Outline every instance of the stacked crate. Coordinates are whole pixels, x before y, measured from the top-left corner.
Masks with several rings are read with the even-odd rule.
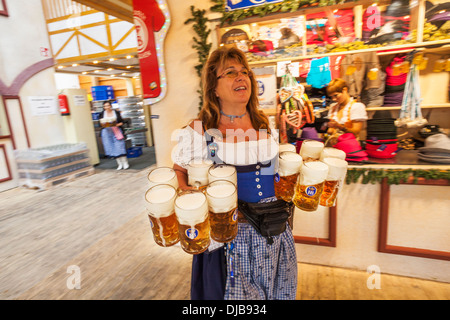
[[[46,147],[23,150],[16,150],[15,154],[19,175],[19,184],[22,186],[44,190],[56,185],[84,176],[90,175],[94,173],[94,168],[92,167],[88,153],[89,151],[85,143],[77,143],[75,144],[63,144]]]

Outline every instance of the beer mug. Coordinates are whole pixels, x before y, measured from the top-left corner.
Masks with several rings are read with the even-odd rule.
[[[318,207],[320,199],[328,172],[328,167],[325,163],[318,161],[310,161],[302,164],[300,174],[296,186],[293,201],[294,205],[298,208],[305,211],[316,211]]]
[[[160,184],[152,187],[145,193],[146,206],[155,242],[160,246],[167,247],[174,245],[179,241],[178,230],[178,223],[174,209],[174,202],[177,194],[176,190],[173,186],[166,184]]]
[[[337,158],[343,160],[345,160],[346,156],[346,153],[343,151],[339,149],[332,147],[325,147],[322,152],[319,160],[322,161],[326,158]]]
[[[210,183],[217,180],[225,180],[229,181],[235,185],[237,185],[237,174],[236,169],[235,167],[231,165],[221,164],[217,164],[212,166],[211,166],[208,171],[208,182]]]
[[[202,190],[208,185],[208,169],[212,166],[213,162],[208,159],[204,160],[200,159],[195,159],[190,161],[188,165],[188,184],[191,186],[196,187]]]
[[[318,141],[314,140],[310,140],[306,139],[308,140],[304,140],[301,146],[299,154],[300,154],[304,162],[313,161],[319,160],[322,152],[324,148],[324,146],[323,142]]]
[[[158,184],[167,184],[171,185],[176,189],[178,189],[179,185],[178,184],[178,180],[175,172],[172,168],[166,167],[159,167],[154,169],[149,173],[147,177],[150,183],[150,186],[154,186]]]
[[[275,191],[275,195],[278,199],[282,199],[287,202],[291,202],[294,195],[295,187],[298,177],[299,173],[302,163],[302,157],[295,152],[287,151],[279,153],[279,163],[278,176],[275,177],[275,181],[274,185]]]
[[[324,184],[324,188],[320,198],[320,205],[327,207],[333,207],[335,204],[336,197],[338,193],[340,186],[342,186],[347,170],[348,165],[347,161],[341,159],[333,158],[326,158],[322,161],[329,166],[329,170]]]
[[[293,144],[287,143],[282,143],[280,144],[279,145],[279,153],[281,153],[287,151],[296,152],[296,148]]]
[[[221,242],[228,242],[234,239],[238,231],[238,224],[237,217],[238,219],[237,206],[237,190],[235,185],[231,182],[227,180],[216,180],[211,182],[206,189],[206,196],[208,201],[210,226],[211,230],[211,238],[216,241]]]
[[[175,211],[178,222],[178,232],[182,249],[186,252],[192,254],[198,254],[204,252],[208,247],[210,243],[210,226],[208,210],[208,205],[206,197],[200,190],[188,190],[180,193],[175,201]]]

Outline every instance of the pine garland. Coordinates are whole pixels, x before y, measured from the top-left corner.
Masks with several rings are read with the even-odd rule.
[[[264,5],[241,9],[234,10],[229,12],[225,12],[225,0],[210,0],[216,4],[209,9],[214,12],[221,12],[223,15],[221,19],[221,26],[227,23],[231,23],[242,20],[249,17],[256,16],[263,17],[270,14],[280,12],[294,12],[303,7],[328,6],[345,3],[347,1],[343,0],[291,0],[274,3],[269,3]],[[351,0],[356,1],[358,0]]]
[[[429,170],[413,169],[389,169],[351,168],[347,170],[346,180],[346,184],[356,183],[361,179],[362,184],[372,183],[371,184],[381,183],[384,178],[387,178],[387,184],[398,184],[401,182],[405,182],[411,177],[413,177],[413,184],[417,183],[419,177],[430,180],[444,179],[450,181],[450,170],[441,170],[433,169]]]
[[[193,36],[194,43],[191,47],[197,50],[199,64],[195,66],[195,68],[200,79],[200,88],[197,92],[200,98],[200,109],[203,103],[203,87],[201,83],[201,77],[203,68],[208,58],[212,43],[208,43],[207,39],[211,31],[207,25],[208,20],[205,16],[206,10],[195,9],[195,6],[190,7],[192,18],[187,19],[184,24],[194,23],[193,28],[198,37]]]

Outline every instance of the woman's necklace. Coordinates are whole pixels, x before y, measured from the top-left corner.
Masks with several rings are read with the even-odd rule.
[[[233,123],[235,118],[240,118],[244,117],[247,113],[246,111],[244,114],[240,115],[230,115],[226,114],[221,110],[220,109],[220,114],[225,116],[229,118],[230,118],[230,122]]]

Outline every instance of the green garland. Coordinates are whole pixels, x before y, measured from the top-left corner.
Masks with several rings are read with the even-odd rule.
[[[211,0],[215,5],[211,7],[210,11],[223,13],[221,20],[221,25],[227,23],[231,23],[242,20],[249,17],[256,16],[262,17],[272,13],[283,12],[294,12],[303,7],[324,6],[328,6],[345,3],[347,1],[343,0],[289,0],[276,3],[269,3],[264,5],[230,11],[231,12],[225,12],[225,0]],[[356,1],[358,0],[351,0]]]
[[[450,181],[450,170],[440,170],[434,169],[428,170],[400,169],[368,169],[351,168],[347,170],[346,180],[346,184],[356,183],[362,177],[361,183],[366,184],[370,183],[372,184],[381,183],[384,178],[387,178],[387,184],[399,184],[400,182],[407,181],[411,177],[413,177],[413,182],[417,183],[418,178],[423,178],[429,180],[444,179]]]
[[[192,5],[190,8],[192,16],[193,17],[188,19],[183,23],[188,24],[193,22],[193,28],[198,36],[198,38],[194,36],[193,38],[194,42],[193,48],[197,50],[199,64],[195,66],[196,72],[197,70],[197,75],[201,78],[203,67],[207,61],[208,57],[212,44],[207,42],[207,39],[211,31],[207,26],[208,19],[205,16],[206,10],[195,9]],[[196,91],[199,93],[200,101],[200,108],[203,103],[203,91],[201,82],[200,84],[200,89]]]

